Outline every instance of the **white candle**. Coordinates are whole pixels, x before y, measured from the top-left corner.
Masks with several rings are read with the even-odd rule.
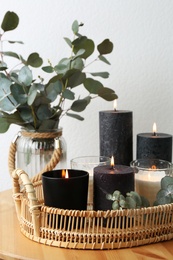
[[[139,170],[139,172],[135,174],[135,189],[138,194],[148,199],[151,207],[152,206],[153,206],[154,201],[156,200],[156,196],[158,192],[161,188],[161,180],[165,175],[165,171],[161,170]]]

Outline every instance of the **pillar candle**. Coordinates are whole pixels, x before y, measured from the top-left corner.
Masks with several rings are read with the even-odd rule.
[[[105,156],[110,156],[108,157],[114,156],[115,160],[115,163],[121,165],[129,165],[133,158],[133,138],[132,113],[131,111],[119,110],[109,110],[107,111],[100,111],[99,114],[99,123],[100,145],[100,155]]]
[[[94,210],[111,210],[112,208],[112,201],[106,199],[106,194],[112,194],[115,190],[119,190],[123,195],[126,195],[126,193],[134,190],[134,172],[132,168],[127,166],[121,165],[115,165],[114,167],[110,166],[99,166],[94,168],[94,202],[93,206]]]
[[[152,132],[154,133],[139,133],[137,136],[137,156],[136,154],[137,159],[160,159],[165,160],[171,162],[172,160],[172,135],[163,133],[158,133]]]

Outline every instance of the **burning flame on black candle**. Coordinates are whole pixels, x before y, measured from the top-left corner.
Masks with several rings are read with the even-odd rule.
[[[154,123],[153,126],[153,135],[156,136],[157,134],[156,135],[157,130],[156,123]]]
[[[62,173],[62,178],[69,178],[68,170],[64,170],[63,168]]]
[[[114,166],[114,157],[112,155],[111,160],[111,167],[113,170]]]
[[[116,112],[117,108],[117,100],[114,100],[114,109]]]

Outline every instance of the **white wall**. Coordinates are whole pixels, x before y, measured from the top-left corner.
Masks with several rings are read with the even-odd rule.
[[[69,55],[69,50],[63,39],[64,36],[71,37],[71,24],[76,19],[80,22],[84,22],[84,26],[82,32],[93,38],[99,43],[106,38],[110,38],[114,44],[114,53],[108,56],[112,66],[103,65],[96,68],[110,71],[110,78],[103,82],[109,87],[114,88],[119,97],[118,104],[119,109],[133,110],[134,140],[134,159],[135,157],[136,134],[140,132],[150,132],[154,121],[156,121],[158,127],[158,131],[173,134],[173,121],[172,117],[173,109],[173,104],[172,100],[173,96],[173,29],[173,1],[169,0],[67,0],[1,0],[0,16],[1,21],[6,11],[14,11],[20,16],[20,24],[17,30],[9,34],[9,39],[22,40],[25,42],[25,46],[19,46],[17,50],[25,56],[34,51],[38,51],[45,60],[49,59],[55,64],[59,59]],[[82,115],[85,117],[85,121],[81,122],[65,117],[61,123],[64,129],[64,134],[68,147],[68,162],[73,157],[84,155],[99,155],[99,138],[98,111],[106,109],[112,109],[113,104],[97,98],[87,109]],[[1,172],[0,175],[0,190],[6,189],[11,187],[11,181],[9,177],[7,164],[9,144],[18,128],[14,126],[6,134],[0,135]],[[17,46],[12,47],[16,50]]]

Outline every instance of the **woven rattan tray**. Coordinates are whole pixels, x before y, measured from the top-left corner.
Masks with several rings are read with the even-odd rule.
[[[13,179],[13,195],[20,227],[22,233],[28,238],[39,243],[63,248],[84,249],[109,249],[124,248],[154,243],[161,241],[171,240],[173,237],[173,204],[170,204],[147,208],[128,210],[96,211],[81,211],[57,209],[44,206],[43,192],[42,187],[41,174],[37,175],[34,179],[30,180],[25,172],[19,169],[12,170],[14,165],[14,156],[9,156],[9,166]],[[15,151],[15,147],[12,143],[11,149]],[[23,190],[21,192],[21,186],[23,186]]]

